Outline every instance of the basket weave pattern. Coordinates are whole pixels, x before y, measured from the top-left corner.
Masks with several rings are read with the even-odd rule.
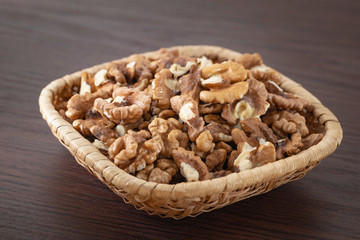
[[[173,184],[160,184],[139,179],[123,171],[99,151],[67,122],[61,116],[55,109],[52,103],[55,95],[60,93],[63,89],[80,83],[80,78],[83,71],[94,73],[105,67],[109,63],[104,63],[63,77],[52,82],[42,90],[39,100],[40,110],[55,137],[66,147],[75,158],[78,163],[99,179],[118,195],[122,197],[126,203],[131,203],[138,209],[147,211],[148,213],[177,219],[189,216],[196,216],[201,213],[220,208],[233,203],[271,190],[290,181],[300,179],[323,159],[332,153],[339,145],[342,139],[342,130],[338,120],[328,109],[321,104],[319,100],[301,86],[290,79],[284,76],[280,86],[286,91],[303,97],[310,101],[314,108],[314,114],[325,127],[324,137],[317,145],[290,157],[249,170],[243,172],[231,174],[225,177],[204,181]],[[204,55],[209,56],[217,56],[220,60],[233,59],[242,54],[224,48],[211,46],[179,46],[170,48],[179,50],[180,54],[196,57]],[[147,52],[144,56],[149,56],[155,52]]]

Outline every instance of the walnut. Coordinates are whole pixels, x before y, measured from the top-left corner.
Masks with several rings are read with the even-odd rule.
[[[254,79],[250,79],[246,81],[249,83],[249,87],[248,91],[242,99],[242,100],[229,104],[226,104],[223,109],[222,117],[228,121],[228,123],[234,125],[238,119],[243,120],[247,118],[259,117],[264,114],[265,114],[270,105],[266,100],[268,96],[267,90],[265,89],[264,84]]]
[[[110,79],[108,79],[107,75],[107,71],[106,69],[102,69],[98,71],[94,76],[94,84],[95,88],[98,88],[102,86],[110,81]]]
[[[249,85],[247,82],[237,82],[226,88],[220,89],[216,89],[208,91],[204,91],[206,90],[200,92],[200,100],[204,102],[211,103],[221,103],[221,104],[234,102],[234,101],[242,99],[245,94],[247,93]]]
[[[215,150],[206,157],[206,161],[205,163],[209,171],[218,170],[216,171],[221,170],[225,162],[227,155],[227,151],[224,149],[219,149]]]
[[[184,97],[193,99],[196,103],[197,106],[199,103],[199,94],[202,88],[201,87],[201,83],[200,70],[198,65],[193,65],[190,70],[190,73],[187,74],[181,77],[179,80],[181,82],[180,86],[181,96]]]
[[[215,114],[208,114],[203,117],[204,121],[208,124],[212,123],[227,124],[227,121],[220,116],[221,115]]]
[[[275,147],[272,143],[268,142],[265,143],[260,145],[256,150],[251,152],[251,156],[250,159],[253,165],[253,167],[256,166],[261,166],[266,164],[272,162],[276,161],[276,152]]]
[[[158,116],[161,118],[165,119],[169,118],[174,117],[176,116],[176,112],[173,110],[164,110],[160,112]]]
[[[286,94],[282,88],[280,86],[274,82],[270,80],[264,82],[265,87],[268,92],[268,93],[272,93],[278,95],[279,95],[286,98]]]
[[[313,133],[302,139],[302,143],[303,145],[301,149],[302,150],[308,149],[310,147],[314,145],[315,145],[322,140],[323,136],[323,134],[321,133]]]
[[[248,137],[243,130],[237,128],[233,128],[235,129],[232,129],[231,134],[233,140],[236,145],[238,145],[242,143],[247,142],[250,146],[254,147],[258,147],[259,145],[259,141],[257,136],[256,135],[252,135],[252,137]]]
[[[310,133],[306,125],[306,121],[305,118],[298,113],[293,113],[286,111],[282,110],[284,111],[273,111],[263,117],[263,121],[267,124],[272,126],[272,130],[279,136],[284,139],[288,134],[292,134],[296,132],[300,132],[301,136],[303,137]]]
[[[263,63],[261,56],[257,53],[251,54],[245,53],[247,54],[243,54],[243,55],[236,59],[236,62],[244,66],[246,70],[247,69],[250,69],[256,66],[262,65]]]
[[[83,72],[81,76],[80,90],[79,93],[81,95],[90,94],[95,91],[94,79],[92,75],[93,74],[91,74],[87,72]]]
[[[216,142],[215,149],[222,149],[226,150],[227,154],[230,154],[232,152],[233,148],[228,144],[222,141],[221,141],[217,143]]]
[[[232,109],[235,109],[234,104],[235,103],[230,103],[232,104],[225,104],[222,111],[221,116],[224,119],[231,125],[236,125],[238,120],[234,115]]]
[[[109,64],[107,68],[107,72],[108,72],[107,76],[110,78],[123,85],[139,82],[141,82],[145,79],[150,80],[153,76],[150,67],[150,61],[144,57],[139,55],[133,55],[130,62],[119,61],[115,61]]]
[[[299,153],[300,151],[303,146],[303,144],[301,140],[301,134],[298,132],[291,135],[291,139],[286,138],[285,140],[281,141],[279,141],[276,152],[276,159],[282,159],[289,156]]]
[[[277,84],[279,84],[280,83],[282,79],[282,75],[278,72],[272,69],[267,68],[265,69],[261,67],[256,67],[248,71],[249,75],[259,81],[263,82],[268,81],[272,81]]]
[[[164,145],[161,151],[161,155],[165,157],[171,157],[172,149],[180,147],[186,147],[188,141],[188,137],[186,133],[180,132],[184,125],[174,118],[170,118],[166,120],[161,118],[154,118],[149,125],[148,128],[151,133],[153,138],[161,139]],[[173,131],[177,129],[179,131]]]
[[[111,97],[112,93],[118,86],[115,84],[107,84],[101,88],[97,91],[93,93],[89,94],[82,95],[76,94],[72,96],[69,100],[67,104],[67,109],[68,109],[65,113],[68,118],[72,120],[78,119],[80,118],[84,118],[86,112],[90,110],[93,106],[95,99],[100,98],[107,98]]]
[[[187,134],[178,129],[174,129],[169,132],[167,139],[169,143],[171,150],[179,147],[183,147],[185,148],[187,146],[189,139]]]
[[[175,92],[166,85],[166,81],[167,81],[172,78],[172,74],[168,69],[164,69],[159,72],[155,74],[155,79],[153,79],[152,84],[152,99],[156,102],[155,106],[162,110],[167,109],[169,109],[170,105],[170,98],[174,96]]]
[[[187,128],[190,140],[194,142],[199,135],[203,130],[204,124],[205,124],[203,118],[199,116],[198,107],[198,106],[195,100],[182,95],[180,96],[176,96],[170,99],[170,101],[172,108],[176,111],[179,116],[179,117],[185,124]]]
[[[148,181],[152,182],[165,183],[170,183],[170,180],[171,182],[173,176],[178,172],[178,168],[175,163],[174,161],[167,159],[160,159],[156,161],[157,167],[152,170],[149,176]]]
[[[208,103],[204,104],[199,104],[198,109],[199,107],[199,113],[202,114],[210,114],[221,113],[223,109],[223,105],[221,104],[217,104]]]
[[[211,135],[209,130],[206,130],[200,134],[197,138],[196,141],[196,145],[199,150],[204,152],[208,152],[212,150],[215,146],[214,142],[213,144],[213,139],[212,135]]]
[[[115,161],[113,162],[121,168],[124,169],[129,166],[132,162],[137,153],[139,145],[143,144],[146,140],[150,138],[150,133],[146,131],[135,132],[131,130],[129,130],[127,134],[115,140],[113,143],[109,148],[109,158]]]
[[[181,174],[185,177],[188,182],[206,180],[210,179],[210,175],[206,165],[205,164],[201,159],[200,157],[194,155],[194,152],[185,150],[185,149],[181,147],[177,149],[172,151],[172,155],[176,164],[180,170]]]
[[[252,151],[256,150],[256,147],[252,147],[246,142],[243,143],[238,145],[238,152],[240,152],[240,153],[234,161],[233,164],[234,167],[238,168],[240,172],[243,171],[250,169],[253,167],[251,160],[250,161],[251,153]]]
[[[251,118],[240,121],[240,122],[242,129],[245,132],[250,136],[248,137],[253,137],[257,139],[258,140],[261,138],[266,140],[269,141],[274,144],[277,143],[278,138],[268,126],[259,119],[257,118]]]
[[[149,176],[154,168],[154,164],[148,164],[146,167],[138,172],[137,171],[136,177],[142,179],[146,181],[148,181]]]
[[[117,123],[123,123],[123,124],[136,122],[140,119],[142,115],[150,109],[151,98],[147,94],[142,91],[137,90],[125,87],[122,87],[115,90],[113,94],[113,101],[110,103],[103,99],[96,99],[94,103],[95,108],[102,116],[107,118]]]
[[[149,164],[151,164],[156,160],[157,156],[160,152],[162,147],[162,142],[160,142],[155,139],[150,139],[150,133],[144,130],[136,132],[129,130],[127,134],[115,140],[115,142],[110,146],[108,151],[110,159],[114,160],[115,164],[129,173],[134,173],[143,169]]]
[[[184,67],[189,62],[194,62],[195,60],[193,58],[179,54],[177,50],[169,51],[165,49],[161,49],[158,53],[149,58],[152,60],[151,65],[150,65],[153,72],[158,72],[165,68],[170,69],[174,63],[175,64],[180,65],[180,67]],[[181,75],[180,71],[175,75]]]
[[[151,139],[144,142],[141,148],[139,148],[138,152],[134,160],[128,168],[124,169],[126,171],[130,173],[134,173],[141,170],[146,167],[147,164],[151,164],[152,163],[156,160],[158,155],[163,147],[163,143],[157,139]]]
[[[127,63],[125,62],[112,62],[114,63],[110,63],[107,67],[107,73],[108,77],[113,79],[117,82],[121,84],[127,84],[126,77],[125,78],[126,71],[126,67]]]
[[[185,66],[181,66],[181,65],[176,63],[172,64],[169,70],[173,75],[175,79],[177,79],[185,74],[189,71],[192,66],[196,64],[196,62],[191,61],[187,61]]]
[[[221,124],[213,122],[205,127],[204,129],[209,131],[215,142],[222,141],[226,142],[230,142],[232,139],[232,135],[231,137],[228,125]]]
[[[225,79],[220,76],[221,75],[216,75],[204,80],[203,78],[201,81],[201,85],[206,88],[212,89],[225,88],[230,86],[231,84],[231,83],[230,79]]]
[[[230,85],[230,83],[234,83],[238,82],[243,81],[247,78],[247,73],[244,67],[241,65],[235,62],[231,61],[227,61],[219,64],[214,64],[207,67],[202,68],[201,71],[201,75],[204,80],[202,83],[205,86],[211,88],[216,87],[214,88],[223,87],[220,85]]]

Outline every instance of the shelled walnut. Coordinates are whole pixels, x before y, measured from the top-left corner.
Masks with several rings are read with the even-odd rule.
[[[76,85],[55,96],[53,102],[56,110],[96,147],[120,168],[129,173],[146,181],[169,184],[184,180],[188,182],[206,180],[226,176],[232,173],[243,172],[296,154],[318,143],[323,137],[324,127],[312,113],[313,109],[309,101],[281,89],[283,76],[276,71],[265,66],[259,54],[243,54],[239,58],[226,60],[214,57],[199,56],[193,57],[182,55],[177,51],[162,49],[151,55],[133,55],[125,60],[115,61],[94,73],[84,72]]]

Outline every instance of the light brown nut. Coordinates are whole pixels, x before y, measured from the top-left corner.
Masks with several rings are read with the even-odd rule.
[[[148,181],[160,183],[170,183],[172,179],[172,177],[179,171],[174,161],[167,159],[160,159],[156,161],[156,165],[157,167],[153,169],[149,176]]]
[[[217,104],[208,103],[204,104],[199,104],[198,109],[199,107],[199,113],[202,114],[210,114],[221,113],[223,109],[223,105],[221,104]]]
[[[276,152],[276,158],[277,160],[282,159],[295,154],[299,153],[301,149],[303,146],[303,144],[301,140],[301,134],[297,132],[291,135],[291,139],[286,138],[286,139],[278,143],[277,149]]]
[[[227,155],[227,153],[225,149],[219,149],[215,150],[206,157],[206,161],[205,163],[209,171],[216,171],[221,170],[225,162]]]
[[[136,175],[136,177],[142,179],[146,181],[148,181],[149,176],[152,171],[154,168],[154,164],[150,164],[148,165],[143,169],[139,171]]]
[[[277,95],[269,92],[267,101],[272,105],[270,106],[275,106],[279,109],[302,111],[305,108],[309,107],[309,102],[303,98],[297,97],[293,95],[288,93],[284,93],[283,95]]]
[[[169,109],[170,105],[170,101],[169,103],[170,98],[174,96],[175,92],[166,85],[166,81],[167,81],[172,78],[172,74],[168,69],[164,69],[159,72],[155,74],[155,79],[153,79],[152,84],[152,98],[156,103],[156,107],[157,107],[162,110],[167,109]]]
[[[210,152],[200,150],[196,145],[197,144],[192,143],[191,146],[191,150],[196,154],[194,155],[201,157],[199,158],[205,159],[209,153]]]
[[[122,104],[116,104],[110,103],[103,99],[99,98],[94,101],[94,106],[97,111],[101,113],[101,115],[109,119],[114,122],[123,124],[132,123],[133,123],[139,120],[143,114],[143,110],[137,105],[123,106],[120,105]]]
[[[134,173],[143,169],[147,166],[145,165],[151,164],[156,160],[158,155],[163,147],[163,142],[158,139],[154,138],[153,138],[144,142],[142,146],[138,149],[138,152],[135,158],[128,168],[124,169],[126,171],[130,173]]]
[[[228,122],[219,115],[217,114],[208,114],[203,117],[205,122],[208,124],[213,123],[225,124]]]
[[[111,97],[113,90],[119,87],[115,84],[107,84],[96,92],[89,94],[82,95],[76,94],[72,96],[69,100],[67,104],[67,110],[65,114],[70,120],[81,119],[85,117],[86,112],[90,110],[93,106],[95,99],[100,98],[107,98]]]
[[[194,152],[185,150],[185,149],[180,147],[177,150],[173,150],[172,155],[176,164],[180,170],[181,174],[190,182],[195,181],[199,181],[206,180],[210,179],[210,175],[206,165],[205,164],[201,159],[200,157],[194,155]]]
[[[194,142],[199,135],[203,130],[203,128],[205,124],[203,118],[199,116],[198,107],[196,101],[190,98],[190,100],[186,95],[182,95],[180,96],[176,96],[170,99],[170,102],[172,107],[176,112],[179,116],[179,117],[185,124],[187,128],[189,137],[192,142]]]
[[[176,164],[173,160],[167,159],[158,159],[156,162],[157,168],[161,169],[161,170],[165,171],[172,176],[174,176],[179,170]]]
[[[109,147],[119,136],[119,134],[113,129],[108,127],[98,126],[100,125],[95,125],[90,128],[90,133],[102,142],[107,146]]]
[[[123,169],[127,168],[133,161],[133,159],[137,154],[139,145],[143,144],[146,140],[150,138],[150,133],[146,131],[143,130],[139,132],[135,132],[131,130],[129,130],[127,134],[122,137],[120,137],[113,142],[109,148],[108,153],[109,151],[109,158],[114,161],[114,163],[118,166]]]
[[[201,85],[206,88],[211,89],[225,88],[230,86],[231,85],[231,81],[228,79],[223,79],[220,75],[216,75],[206,79],[202,79],[201,81]]]
[[[268,80],[264,82],[264,85],[265,87],[269,94],[270,93],[271,93],[285,97],[286,97],[286,95],[282,88],[277,84],[274,82],[270,80]]]
[[[107,118],[115,122],[124,124],[137,122],[145,112],[146,112],[150,109],[151,97],[142,91],[140,91],[126,87],[122,87],[115,90],[113,94],[113,101],[110,103],[103,99],[96,99],[94,103],[94,107],[102,116]]]
[[[211,84],[217,85],[214,87],[218,87],[218,84],[214,83],[217,81],[218,83],[219,81],[228,84],[243,81],[246,79],[247,75],[245,68],[241,65],[233,61],[226,61],[226,62],[210,65],[212,66],[205,67],[201,69],[201,74],[202,78],[206,81],[211,78],[214,78],[215,82]],[[209,84],[205,84],[208,85],[206,86],[212,88]],[[212,81],[208,82],[211,83]]]
[[[275,147],[272,143],[268,142],[264,143],[266,144],[261,144],[257,149],[251,152],[251,156],[250,159],[254,167],[255,166],[262,166],[268,163],[270,163],[276,161],[276,152]]]
[[[246,70],[247,69],[250,69],[256,66],[262,65],[263,63],[261,56],[257,53],[251,54],[246,53],[236,59],[236,62],[244,66]]]
[[[197,138],[196,141],[196,145],[198,149],[205,152],[209,152],[211,150],[215,147],[215,144],[213,142],[213,138],[211,135],[209,130],[206,130],[200,134]]]
[[[91,74],[87,72],[83,72],[81,76],[81,81],[80,86],[79,95],[92,94],[90,93],[95,92],[94,78],[93,78],[92,74]]]
[[[158,116],[160,118],[166,119],[169,118],[174,117],[176,116],[176,112],[173,110],[164,110],[160,112]]]
[[[181,66],[181,65],[176,63],[172,64],[170,68],[169,69],[170,71],[173,75],[175,79],[177,79],[185,74],[190,71],[191,67],[197,63],[194,61],[189,61],[187,62],[186,62],[185,66]]]
[[[217,143],[216,144],[215,149],[222,149],[226,150],[227,154],[230,154],[233,149],[230,145],[222,141],[221,141]]]
[[[257,118],[250,118],[240,121],[240,122],[242,129],[248,136],[252,138],[256,138],[257,140],[264,139],[267,141],[269,141],[274,144],[278,142],[278,138],[268,126],[259,119]]]
[[[98,71],[97,71],[94,76],[93,79],[94,85],[96,90],[100,88],[102,86],[110,82],[110,80],[107,76],[107,71],[106,69],[102,69]]]
[[[179,80],[181,83],[180,88],[181,96],[183,97],[190,98],[195,101],[197,106],[199,103],[199,94],[202,88],[201,87],[201,80],[199,66],[197,65],[193,65],[195,66],[192,66],[189,73],[181,77]]]
[[[224,119],[231,125],[233,125],[237,124],[238,120],[234,115],[232,109],[234,108],[233,104],[225,104],[222,111],[221,116]]]
[[[232,150],[228,157],[228,169],[234,170],[238,170],[234,165],[234,163],[236,159],[239,155],[239,154],[237,150],[233,150],[233,152]]]
[[[233,162],[232,164],[234,168],[237,168],[240,172],[243,171],[254,168],[253,167],[253,165],[251,161],[251,153],[257,148],[251,146],[246,142],[238,144],[238,153],[240,153]]]
[[[279,136],[283,138],[287,137],[290,134],[292,134],[296,132],[300,132],[301,136],[303,137],[310,133],[307,127],[305,118],[298,113],[292,113],[284,110],[282,111],[273,111],[263,117],[263,121],[267,124],[272,126],[272,130]]]
[[[117,82],[121,84],[127,84],[126,77],[125,78],[126,71],[126,67],[127,63],[125,62],[112,62],[114,63],[110,63],[107,67],[107,73],[108,77],[113,79]]]
[[[209,130],[211,135],[213,138],[215,142],[221,141],[228,142],[232,141],[232,137],[230,134],[230,129],[228,126],[228,125],[216,123],[214,122],[208,125],[203,129],[208,130]]]
[[[263,83],[260,82],[254,79],[250,79],[246,81],[249,83],[249,87],[248,91],[241,101],[235,104],[232,104],[234,107],[232,111],[234,118],[242,120],[248,118],[259,117],[265,114],[270,105],[267,101],[268,93]]]
[[[245,94],[247,93],[249,85],[247,82],[238,82],[233,84],[227,88],[222,89],[218,89],[210,91],[201,91],[200,94],[200,100],[204,102],[211,103],[218,103],[222,104],[227,103],[231,103],[237,100],[238,100],[242,99]]]
[[[313,133],[302,139],[302,143],[303,145],[301,149],[302,150],[308,149],[310,147],[314,145],[315,145],[322,140],[323,136],[323,134],[321,133]]]
[[[167,138],[168,138],[169,145],[171,149],[176,149],[180,147],[186,148],[189,140],[188,135],[184,132],[178,129],[175,129],[170,131]]]
[[[243,130],[237,128],[233,128],[231,134],[232,138],[235,144],[238,145],[242,143],[246,142],[251,145],[250,146],[254,147],[258,147],[259,145],[258,137],[257,136],[251,137],[247,137],[247,136]]]
[[[165,171],[164,171],[159,168],[154,168],[151,172],[148,179],[149,182],[165,183],[166,184],[171,182],[172,176]]]
[[[183,125],[177,120],[173,118],[170,118],[166,120],[161,118],[154,118],[149,125],[148,128],[151,133],[153,138],[158,137],[163,143],[163,147],[161,151],[161,156],[167,157],[167,158],[171,157],[172,149],[180,147],[178,146],[186,147],[188,140],[187,134],[182,132]]]
[[[279,85],[282,80],[282,76],[280,73],[273,69],[269,69],[269,68],[264,69],[260,67],[261,68],[254,68],[248,71],[248,74],[253,78],[254,78],[259,81],[264,82],[269,80],[274,82]]]

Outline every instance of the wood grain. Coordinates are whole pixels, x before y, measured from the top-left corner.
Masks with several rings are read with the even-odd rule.
[[[360,239],[359,171],[360,103],[356,100],[360,92],[360,31],[360,5],[358,1],[229,1],[93,1],[0,0],[0,204],[0,239],[216,239]],[[150,216],[126,204],[96,179],[86,172],[51,134],[38,109],[37,99],[42,88],[52,80],[77,70],[134,53],[183,44],[206,44],[222,46],[242,52],[259,52],[267,64],[277,69],[307,88],[338,116],[344,131],[344,139],[339,149],[301,180],[287,184],[273,191],[194,218],[187,218],[179,221]]]

